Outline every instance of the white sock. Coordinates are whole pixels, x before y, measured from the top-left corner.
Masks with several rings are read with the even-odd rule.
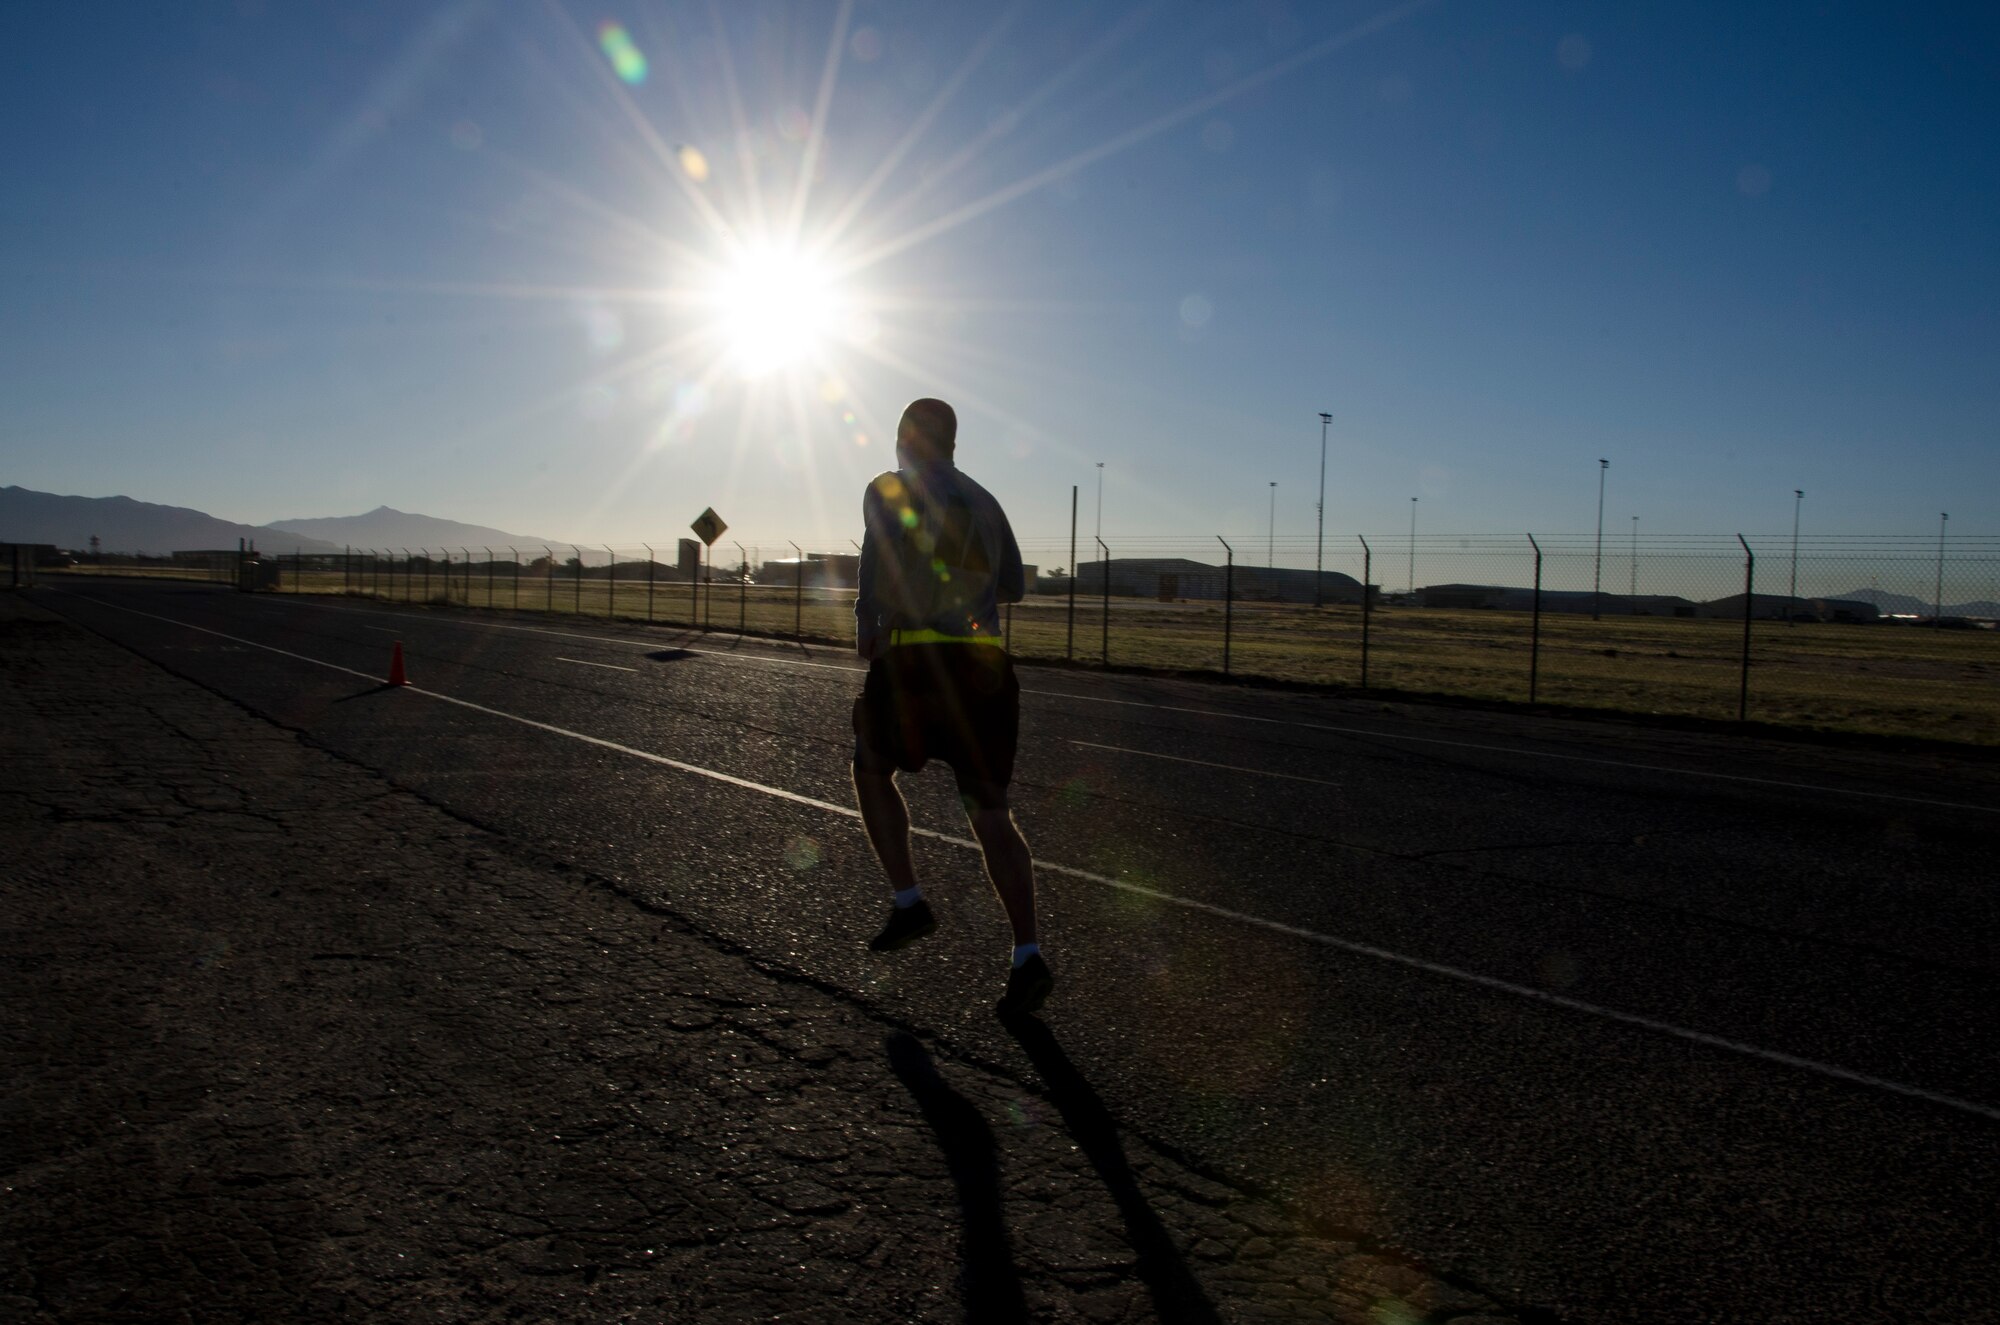
[[[923,894],[920,886],[913,886],[907,889],[899,890],[894,893],[894,906],[899,909],[904,909],[914,905],[923,899]]]
[[[1039,943],[1028,943],[1017,945],[1013,951],[1012,967],[1017,968],[1023,965],[1028,958],[1039,954]]]

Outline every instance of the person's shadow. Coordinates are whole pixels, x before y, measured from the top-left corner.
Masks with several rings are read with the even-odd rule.
[[[1002,1214],[998,1148],[993,1132],[973,1104],[943,1081],[927,1051],[915,1037],[898,1031],[887,1039],[889,1065],[911,1094],[935,1134],[957,1192],[961,1210],[962,1270],[958,1284],[968,1320],[980,1324],[1027,1321],[1027,1309]]]
[[[1220,1325],[1216,1309],[1189,1269],[1164,1225],[1150,1206],[1126,1156],[1117,1126],[1098,1094],[1065,1053],[1048,1027],[1036,1017],[1009,1018],[1004,1024],[1024,1050],[1048,1089],[1048,1098],[1062,1118],[1068,1133],[1095,1167],[1124,1220],[1127,1241],[1136,1255],[1136,1271],[1148,1290],[1159,1321]]]

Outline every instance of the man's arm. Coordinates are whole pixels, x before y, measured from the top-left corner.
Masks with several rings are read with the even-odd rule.
[[[1002,542],[1002,553],[997,570],[996,583],[996,597],[999,603],[1017,603],[1023,601],[1025,590],[1025,575],[1022,557],[1016,540],[1004,512],[995,503],[995,509],[999,516]]]
[[[863,502],[864,534],[857,571],[857,596],[855,606],[857,652],[862,658],[872,660],[881,653],[882,628],[877,582],[878,578],[881,542],[877,534],[878,524],[884,516],[881,496],[872,483],[865,493]]]

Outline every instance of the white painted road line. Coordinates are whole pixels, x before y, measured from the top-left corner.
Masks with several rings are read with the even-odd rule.
[[[637,672],[641,669],[636,668],[572,658],[561,656],[557,656],[555,660],[563,662],[625,672]]]
[[[1726,781],[1827,795],[1847,796],[1915,804],[1941,808],[2000,814],[2000,806],[1982,805],[1718,772],[1710,770],[1651,765],[1626,761],[1421,736],[1181,706],[1022,689],[1022,693],[1093,703],[1135,707],[1356,736],[1386,741],[1433,745],[1521,757],[1589,764],[1625,770]]]
[[[1075,746],[1108,751],[1258,776],[1296,781],[1338,789],[1342,784],[1328,780],[1267,770],[1251,768],[1131,748],[1070,739],[1068,743]]]
[[[1022,688],[1022,695],[1112,706],[1138,708],[1246,723],[1274,725],[1391,742],[1431,745],[1525,758],[1577,763],[1636,772],[1731,782],[1813,794],[1839,796],[2000,815],[2000,806],[1968,803],[1682,767],[1654,765],[1621,760],[1455,740],[1194,707]],[[864,668],[702,649],[683,649],[687,653],[720,661],[861,674]],[[630,647],[655,648],[657,643],[498,623],[455,620],[448,624],[474,628],[531,633]],[[370,610],[319,604],[322,610],[364,614]]]
[[[1040,869],[1318,945],[1610,1022],[1639,1028],[1700,1045],[2000,1122],[2000,1109],[1921,1088],[1555,993],[1269,919],[1070,866],[1038,860]],[[404,691],[761,794],[854,820],[861,818],[855,808],[826,801],[411,685]],[[348,667],[123,605],[90,599],[99,605],[213,636],[379,684],[374,676]],[[970,839],[913,826],[914,834],[976,852],[980,846]]]
[[[516,625],[458,618],[446,619],[433,618],[421,623],[426,624],[539,635],[554,638],[608,644],[626,648],[657,649],[659,641],[637,640],[626,637],[609,637],[543,627]],[[849,665],[820,663],[799,659],[767,657],[730,651],[676,646],[678,652],[732,662],[864,674],[867,668]],[[284,606],[312,606],[325,611],[359,615],[382,615],[373,609],[314,603],[310,604],[285,601]],[[767,642],[760,639],[752,641],[760,645]],[[754,637],[739,636],[747,641]]]

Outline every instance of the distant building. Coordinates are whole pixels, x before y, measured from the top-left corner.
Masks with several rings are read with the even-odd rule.
[[[761,585],[790,585],[802,578],[803,587],[853,590],[858,588],[859,555],[854,553],[808,553],[802,558],[778,558],[765,561],[755,570],[754,581]],[[1024,576],[1028,592],[1036,592],[1038,569],[1034,566],[1024,566]]]
[[[1578,590],[1545,590],[1541,594],[1541,610],[1545,613],[1587,613],[1596,611],[1603,615],[1627,615],[1691,617],[1698,615],[1699,605],[1686,598],[1669,595],[1630,595]],[[1528,612],[1534,609],[1535,595],[1531,587],[1460,584],[1420,586],[1414,595],[1419,605],[1432,608],[1485,609]]]
[[[1159,600],[1222,600],[1229,585],[1229,568],[1182,558],[1115,558],[1109,561],[1084,562],[1077,569],[1077,592],[1082,596],[1105,594],[1107,577],[1111,595]],[[1337,571],[1316,572],[1310,569],[1257,567],[1238,564],[1234,569],[1233,591],[1236,601],[1267,601],[1311,604],[1316,598],[1316,584],[1326,603],[1360,604],[1362,585],[1352,577]]]
[[[757,569],[754,579],[757,584],[785,586],[798,582],[810,588],[853,589],[857,585],[859,556],[853,553],[828,554],[808,552],[801,558],[777,558],[764,561]]]
[[[1788,618],[1818,622],[1873,623],[1882,616],[1877,607],[1868,601],[1851,599],[1797,598],[1784,595],[1758,593],[1751,600],[1751,617],[1758,620],[1784,620]],[[1702,616],[1741,620],[1744,614],[1745,598],[1741,593],[1702,604],[1699,611]]]

